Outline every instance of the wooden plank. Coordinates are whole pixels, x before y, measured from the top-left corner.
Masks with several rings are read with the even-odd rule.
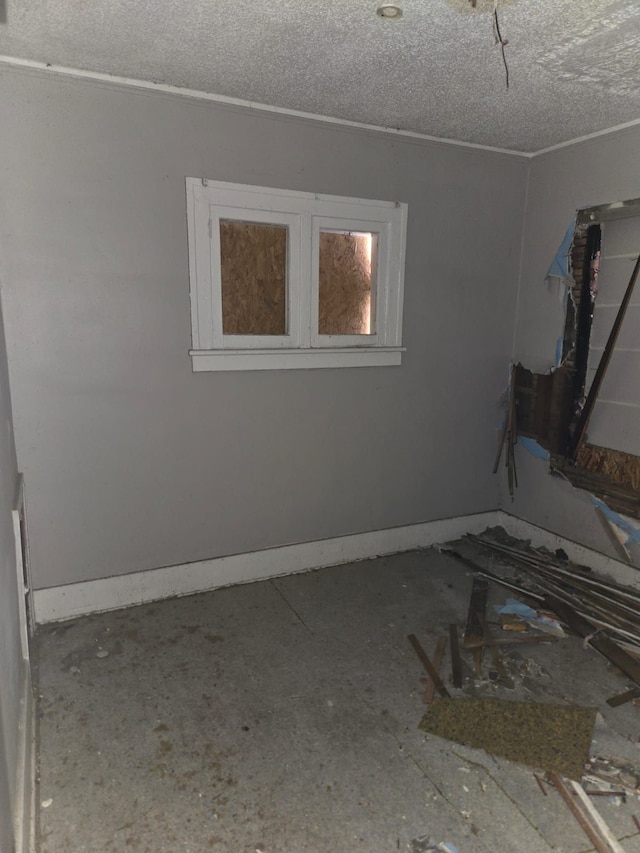
[[[441,666],[447,642],[447,638],[445,636],[438,638],[433,658],[433,666],[440,675]],[[430,676],[424,694],[424,700],[425,704],[430,704],[433,700],[436,686],[434,681]]]
[[[599,853],[611,853],[611,848],[605,845],[605,841],[577,801],[572,791],[562,778],[556,773],[548,773],[549,778],[575,818],[579,823],[588,839]]]
[[[640,697],[640,687],[636,687],[610,698],[606,700],[608,705],[611,707],[617,707],[628,702]]]
[[[457,625],[450,623],[449,628],[450,648],[452,672],[452,685],[457,688],[462,688],[462,670]]]
[[[493,647],[505,645],[531,644],[550,643],[557,642],[558,638],[549,634],[537,634],[535,635],[521,635],[506,637],[493,637],[489,639],[484,638],[478,641],[463,642],[463,647],[468,650],[472,650],[481,647]]]
[[[572,780],[569,785],[581,803],[584,810],[588,815],[592,824],[604,841],[603,849],[609,853],[626,853],[600,814],[588,798],[587,794],[579,783]]]
[[[596,505],[595,510],[596,514],[609,540],[620,558],[625,562],[632,563],[632,559],[630,553],[616,533],[615,529],[600,507]]]
[[[414,634],[409,634],[408,638],[425,669],[433,681],[438,692],[445,698],[451,698],[437,671],[424,650],[417,638]]]
[[[474,665],[477,675],[481,671],[483,652],[483,645],[477,643],[485,639],[482,623],[485,614],[489,585],[487,579],[474,575],[473,580],[463,644],[466,648],[468,643],[474,643],[473,650]]]
[[[555,612],[561,620],[565,622],[573,631],[583,638],[587,638],[590,645],[604,656],[640,687],[640,662],[631,656],[607,636],[598,632],[598,628],[591,622],[577,613],[569,606],[552,595],[546,595],[544,600],[547,607]]]
[[[486,621],[485,615],[481,614],[480,621],[482,626],[484,642],[488,645],[494,669],[497,673],[500,681],[503,685],[513,688],[513,683],[508,673],[500,655],[499,650],[496,644],[492,642],[494,638]]]
[[[442,548],[441,552],[463,563],[469,568],[479,575],[507,588],[538,601],[542,601],[543,596],[534,592],[528,591],[519,585],[482,568],[481,566],[460,554],[456,550]]]

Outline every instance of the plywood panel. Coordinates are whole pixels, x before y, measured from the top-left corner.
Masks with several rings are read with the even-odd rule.
[[[578,453],[577,463],[580,468],[603,476],[612,483],[640,492],[640,460],[638,456],[585,443]]]
[[[320,231],[319,284],[319,319],[318,332],[322,335],[364,335],[372,333],[372,280],[371,255],[373,235],[347,234],[339,232]]]
[[[220,220],[223,333],[229,335],[283,335],[287,334],[286,311],[286,282],[287,228],[283,226],[241,222],[232,220]]]

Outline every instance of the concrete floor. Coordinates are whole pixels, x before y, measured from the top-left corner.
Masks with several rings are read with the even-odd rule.
[[[451,621],[464,625],[472,576],[462,565],[430,549],[101,614],[41,628],[36,639],[36,675],[39,693],[40,853],[223,851],[230,853],[385,853],[426,849],[412,839],[429,836],[432,843],[449,842],[461,853],[577,853],[592,847],[556,792],[543,796],[530,769],[423,733],[416,728],[424,712],[421,666],[406,638],[414,631],[430,654]],[[604,700],[627,686],[597,654],[573,637],[551,645],[521,647],[506,660],[516,685],[509,691],[466,668],[463,694],[596,705],[602,713],[595,727],[593,752],[638,761],[638,709],[630,704],[611,711]],[[640,812],[636,797],[621,806],[602,796],[596,804],[629,853],[640,852],[640,837],[631,816]],[[505,601],[505,591],[495,586],[490,601]]]

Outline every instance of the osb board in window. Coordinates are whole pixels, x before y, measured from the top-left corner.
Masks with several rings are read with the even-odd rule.
[[[623,486],[637,492],[640,491],[640,457],[623,452],[593,445],[587,444],[580,448],[577,458],[577,465],[581,468],[605,477],[610,483]]]
[[[370,333],[371,288],[371,237],[364,235],[349,234],[320,231],[319,279],[319,321],[318,330],[320,335],[357,335]]]
[[[231,220],[221,220],[220,224],[223,333],[229,335],[286,335],[286,276],[287,228],[282,226],[240,222]]]

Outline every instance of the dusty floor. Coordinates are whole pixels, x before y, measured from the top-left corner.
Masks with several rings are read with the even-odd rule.
[[[425,835],[435,844],[446,841],[463,853],[531,853],[588,851],[590,844],[555,790],[544,797],[530,769],[423,733],[417,728],[424,712],[422,668],[406,636],[415,632],[430,655],[451,621],[464,626],[472,577],[464,566],[430,549],[88,617],[40,629],[36,641],[36,672],[39,686],[40,814],[40,853],[223,851],[231,853],[387,853],[426,849]],[[504,654],[515,688],[505,689],[486,676],[474,680],[470,658],[465,658],[463,694],[595,705],[600,712],[591,753],[639,762],[638,708],[630,704],[611,710],[604,700],[627,686],[598,655],[573,637],[551,645],[525,646]],[[632,796],[625,805],[600,796],[596,804],[628,853],[640,852],[640,835],[631,816],[640,814],[640,801]],[[493,586],[489,602],[504,602],[507,591]],[[442,672],[449,680],[447,657]]]

